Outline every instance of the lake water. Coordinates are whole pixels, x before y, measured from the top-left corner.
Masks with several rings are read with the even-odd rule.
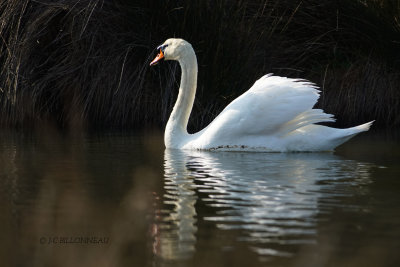
[[[161,133],[132,134],[108,134],[79,137],[67,137],[43,131],[33,134],[0,132],[0,256],[2,266],[400,266],[400,138],[394,134],[367,133],[359,136],[338,148],[335,153],[260,153],[176,151],[164,149]]]

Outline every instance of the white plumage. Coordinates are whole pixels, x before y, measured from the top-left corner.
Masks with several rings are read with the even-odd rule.
[[[181,84],[177,101],[172,112],[165,131],[165,144],[167,148],[236,151],[284,152],[295,151],[330,151],[360,132],[367,131],[373,122],[346,129],[338,129],[320,125],[315,123],[334,121],[333,115],[324,113],[322,109],[312,109],[319,97],[319,91],[317,86],[309,81],[275,76],[268,74],[257,80],[251,88],[233,101],[203,130],[194,134],[188,134],[186,128],[194,100],[197,82],[197,61],[192,46],[187,42],[181,39],[168,39],[162,46],[161,56],[168,60],[178,60],[182,69]],[[158,56],[152,64],[158,61]]]

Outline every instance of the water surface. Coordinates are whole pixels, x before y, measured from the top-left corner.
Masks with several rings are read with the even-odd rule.
[[[335,153],[263,153],[209,152],[164,150],[161,133],[131,134],[108,134],[80,137],[67,137],[52,133],[29,134],[4,132],[0,134],[0,257],[6,266],[395,266],[400,264],[398,253],[400,248],[400,146],[396,135],[367,133],[338,148]]]

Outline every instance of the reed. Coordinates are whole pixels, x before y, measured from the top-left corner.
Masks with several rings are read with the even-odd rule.
[[[373,119],[382,127],[398,127],[400,122],[399,88],[400,81],[400,4],[396,1],[385,0],[343,1],[321,1],[257,0],[253,1],[211,0],[178,1],[92,0],[0,0],[0,121],[3,126],[26,127],[47,123],[65,129],[79,131],[89,129],[139,129],[156,126],[161,128],[165,124],[175,99],[180,70],[176,63],[168,62],[162,67],[149,68],[148,63],[155,54],[154,48],[168,37],[181,37],[192,43],[197,53],[199,64],[199,80],[197,98],[190,123],[190,130],[197,130],[209,123],[228,103],[250,87],[255,80],[266,73],[310,79],[321,86],[322,95],[318,106],[337,115],[340,127]]]

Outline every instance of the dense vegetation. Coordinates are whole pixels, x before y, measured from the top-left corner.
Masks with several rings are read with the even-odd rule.
[[[170,62],[149,69],[148,64],[155,55],[154,47],[170,37],[181,37],[191,42],[197,53],[199,64],[199,80],[197,98],[190,125],[193,130],[202,127],[215,117],[224,106],[252,85],[255,80],[265,73],[310,79],[321,87],[322,93],[318,106],[337,115],[339,127],[375,119],[376,125],[394,127],[400,124],[400,2],[395,0],[311,0],[307,1],[273,0],[236,1],[230,0],[158,1],[116,0],[0,0],[0,121],[3,126],[22,127],[50,124],[61,128],[78,130],[93,129],[160,127],[166,122],[176,96],[180,70],[176,63]]]

